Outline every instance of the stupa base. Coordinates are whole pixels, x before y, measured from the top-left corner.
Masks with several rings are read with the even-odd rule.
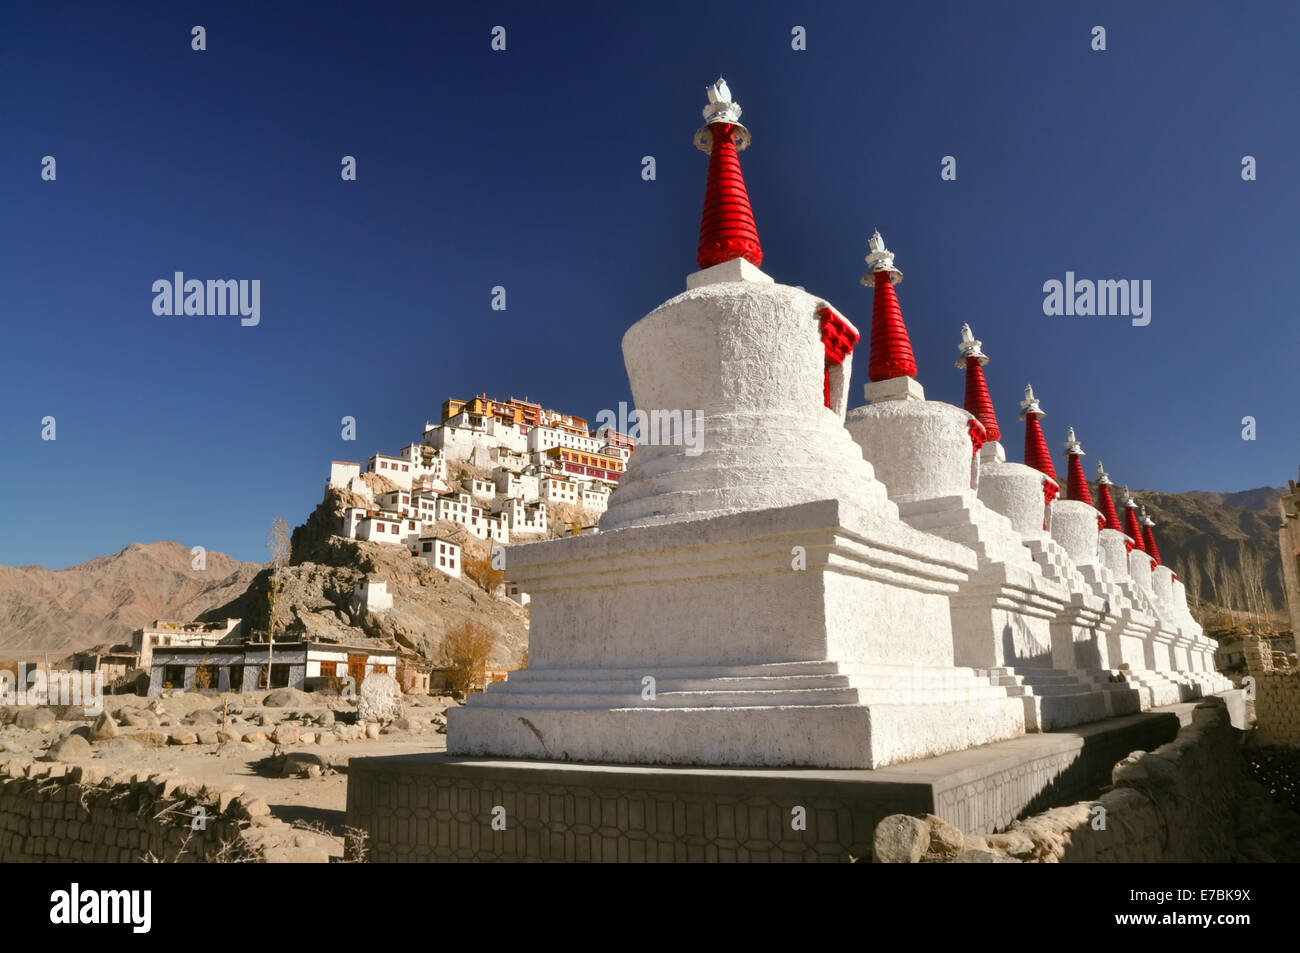
[[[525,670],[448,713],[448,751],[455,755],[516,757],[635,764],[784,767],[875,768],[1021,736],[1026,731],[1022,702],[971,669],[871,665],[845,666],[826,662],[734,667],[721,670],[654,668],[656,691],[652,700],[637,694],[646,670]]]

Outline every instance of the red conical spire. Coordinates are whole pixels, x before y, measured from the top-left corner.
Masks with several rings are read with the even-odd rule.
[[[710,103],[703,109],[707,124],[696,132],[695,145],[710,155],[697,254],[697,264],[702,269],[741,258],[760,268],[762,261],[762,252],[737,153],[749,144],[749,133],[738,121],[741,111],[740,106],[731,100],[730,91],[721,77],[708,91]]]
[[[1026,385],[1025,398],[1021,403],[1022,411],[1018,418],[1026,423],[1024,463],[1038,470],[1056,482],[1057,477],[1039,420],[1045,414],[1034,395],[1031,385]]]
[[[983,372],[983,366],[989,359],[982,351],[980,341],[975,340],[968,324],[962,324],[962,341],[959,346],[962,357],[955,366],[966,368],[964,409],[973,415],[985,428],[984,439],[989,442],[1000,441],[1001,434]]]
[[[1140,523],[1142,527],[1144,536],[1145,550],[1153,559],[1156,566],[1161,565],[1161,558],[1155,540],[1153,533],[1154,522],[1147,514],[1144,507],[1142,506]]]
[[[1099,508],[1105,518],[1105,528],[1121,532],[1123,531],[1110,490],[1111,482],[1100,461],[1098,461],[1098,475],[1097,479],[1098,487]]]
[[[917,370],[907,331],[893,286],[902,280],[902,273],[893,267],[894,256],[885,246],[877,230],[869,241],[870,253],[865,259],[872,269],[860,280],[864,286],[874,287],[872,321],[869,345],[868,377],[870,381],[877,382],[902,377],[915,377]]]
[[[1145,552],[1146,548],[1137,517],[1137,505],[1125,486],[1121,503],[1125,510],[1125,533],[1132,540],[1133,548]]]
[[[1084,454],[1071,426],[1068,430],[1067,441],[1065,445],[1066,455],[1068,459],[1067,496],[1068,500],[1083,502],[1093,506],[1093,499],[1082,467],[1081,458]]]

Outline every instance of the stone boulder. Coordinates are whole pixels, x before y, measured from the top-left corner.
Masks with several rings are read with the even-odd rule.
[[[281,688],[269,692],[261,702],[264,707],[284,708],[293,706],[308,707],[312,701],[310,694],[291,688]]]
[[[92,751],[90,743],[80,734],[70,734],[51,746],[46,756],[46,760],[61,761],[72,761],[92,757]]]
[[[91,741],[102,742],[117,738],[120,734],[117,724],[109,713],[105,711],[95,720],[91,728]]]
[[[105,743],[105,757],[118,757],[134,755],[143,751],[144,745],[136,739],[128,737],[120,737]]]
[[[874,835],[873,851],[877,863],[918,863],[929,847],[931,838],[929,826],[925,821],[908,815],[897,814],[886,817],[877,825]]]
[[[357,717],[359,721],[387,723],[402,716],[404,712],[400,688],[394,678],[386,674],[375,673],[366,677],[361,686],[357,704]]]
[[[315,767],[317,777],[329,768],[328,762],[318,754],[307,752],[296,751],[283,754],[278,760],[278,776],[284,778],[309,776],[309,769]]]
[[[299,727],[289,724],[280,724],[276,728],[271,736],[271,740],[278,745],[289,745],[298,743],[300,734]]]
[[[56,720],[53,712],[45,708],[26,708],[18,711],[14,719],[14,724],[21,728],[29,730],[46,730],[53,726]]]

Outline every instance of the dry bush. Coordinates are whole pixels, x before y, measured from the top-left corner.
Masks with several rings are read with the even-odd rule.
[[[496,634],[480,623],[470,620],[466,620],[447,632],[440,647],[440,667],[448,671],[449,688],[462,696],[483,686],[487,661],[496,646]]]
[[[491,593],[504,582],[504,572],[492,567],[490,550],[486,551],[476,548],[466,548],[462,550],[462,572],[487,593]]]

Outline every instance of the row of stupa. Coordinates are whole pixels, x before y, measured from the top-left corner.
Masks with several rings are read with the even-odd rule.
[[[859,332],[835,306],[801,288],[779,284],[761,271],[762,251],[738,157],[750,139],[724,81],[713,85],[695,143],[710,155],[696,271],[679,294],[630,327],[623,340],[625,362],[638,408],[700,408],[704,450],[664,444],[639,447],[597,533],[509,548],[506,575],[532,594],[529,667],[449,713],[448,750],[453,754],[613,762],[871,768],[1137,711],[1230,688],[1213,666],[1214,647],[1188,612],[1183,585],[1159,559],[1151,526],[1124,492],[1122,524],[1105,473],[1098,478],[1099,509],[1094,505],[1071,432],[1067,494],[1061,498],[1036,399],[1025,392],[1026,464],[1008,462],[984,376],[983,347],[965,327],[960,348],[967,379],[965,408],[924,399],[896,291],[901,275],[878,232],[871,240],[865,284],[874,288],[865,406],[848,411],[848,383]]]

